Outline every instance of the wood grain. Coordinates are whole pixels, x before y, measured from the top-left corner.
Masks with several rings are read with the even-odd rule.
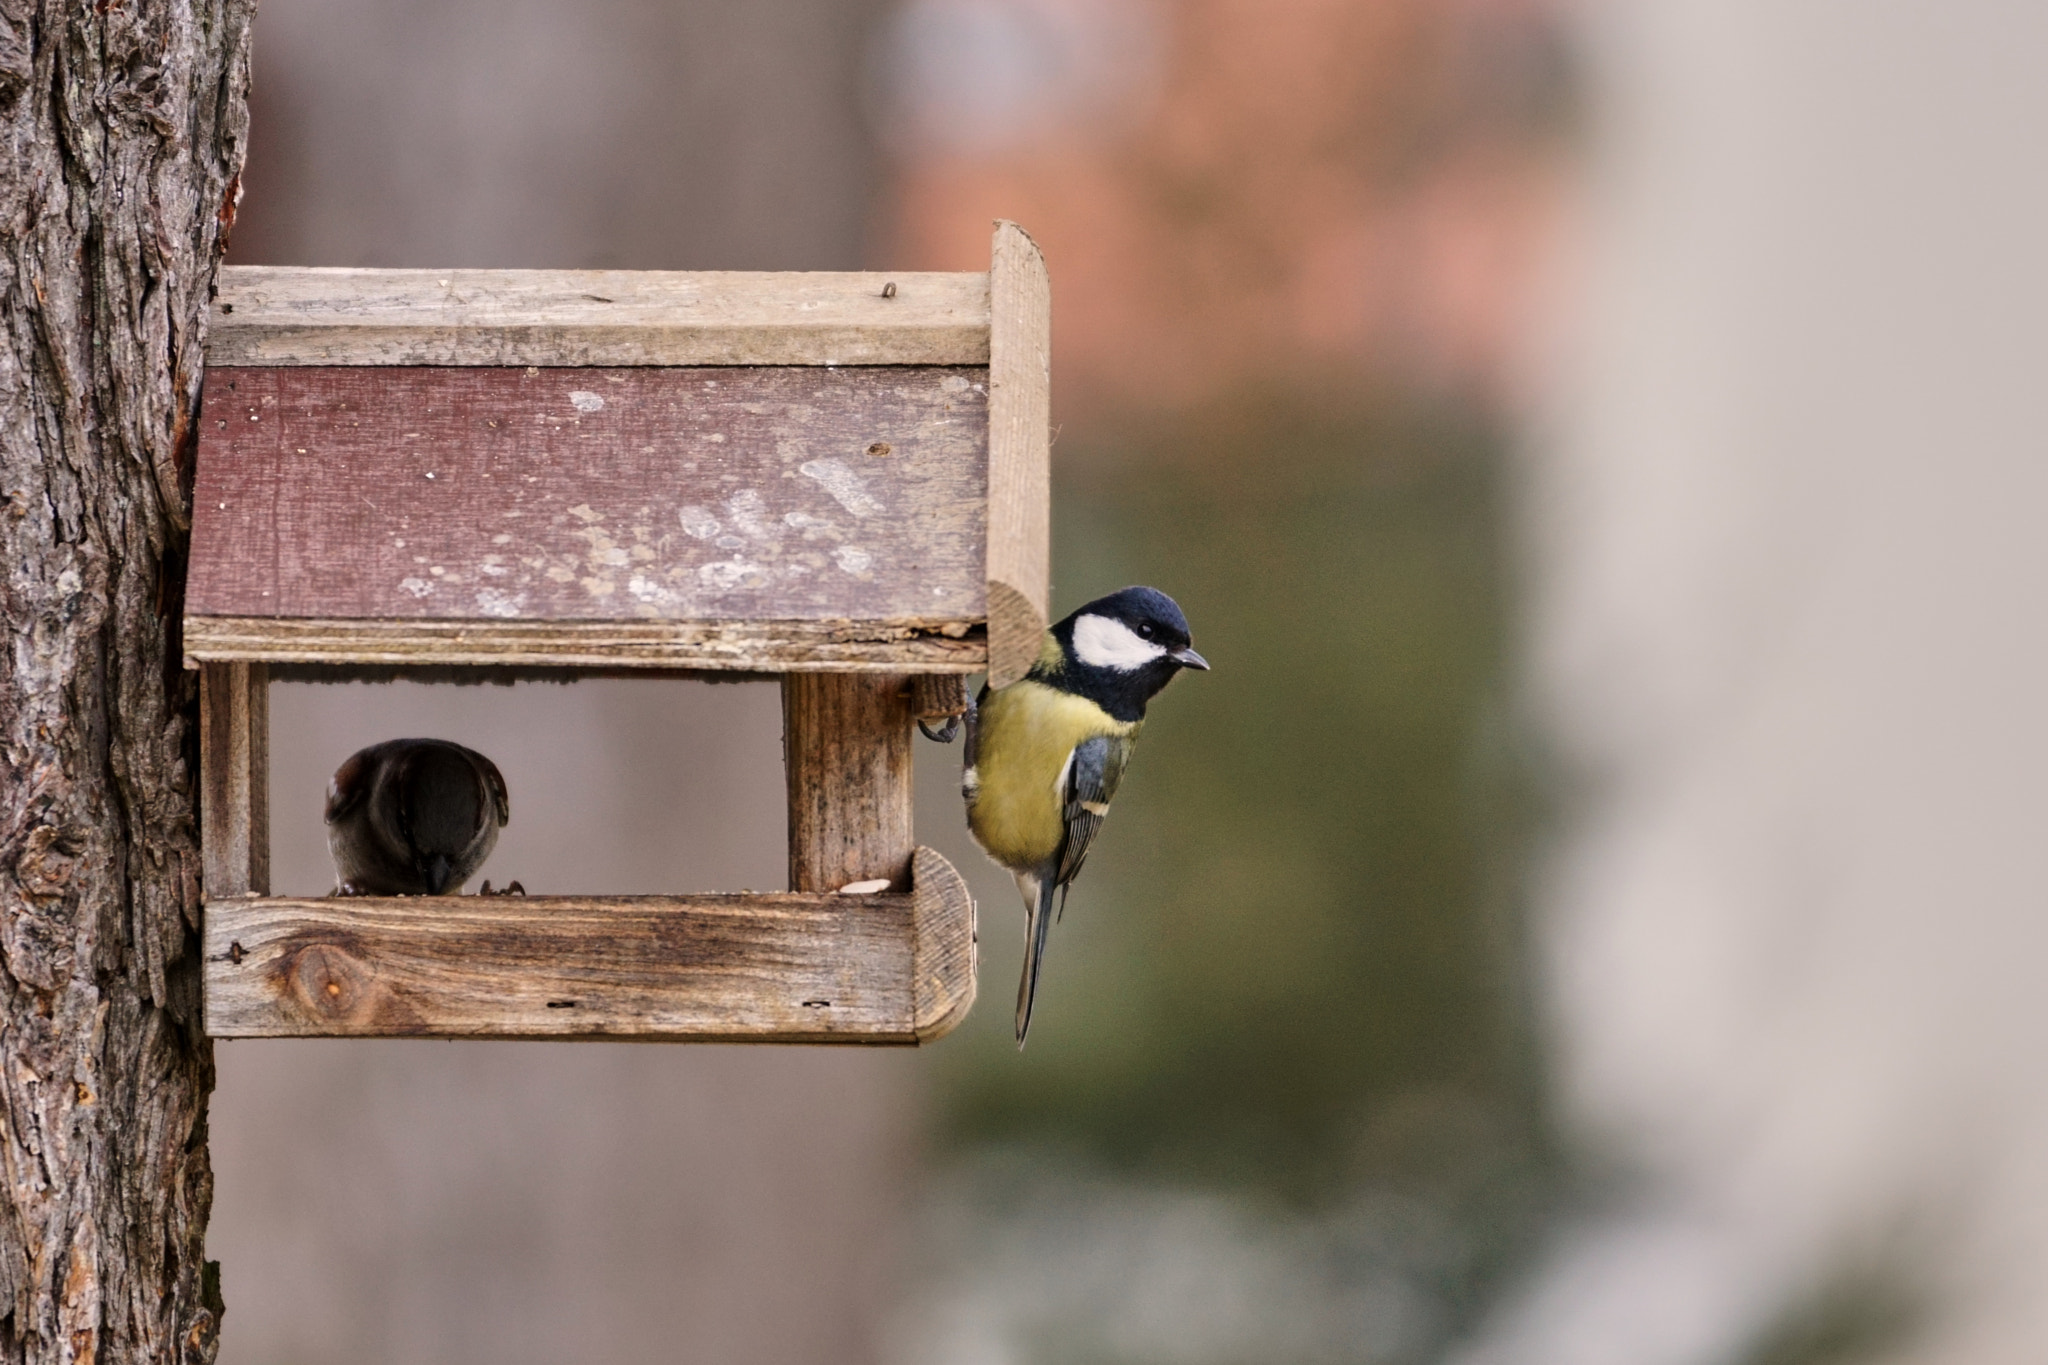
[[[964,880],[940,854],[921,846],[914,854],[913,937],[912,942],[913,1030],[920,1042],[932,1040],[949,1032],[968,1015],[976,995],[978,968],[978,927],[976,908]]]
[[[201,672],[201,772],[200,811],[203,893],[212,898],[265,895],[269,892],[268,727],[268,668],[264,663],[237,662],[207,665]]]
[[[960,1020],[974,995],[974,907],[958,874],[940,855],[918,849],[914,891],[871,896],[769,895],[604,898],[500,897],[209,900],[204,933],[205,1018],[213,1037],[346,1036],[616,1038],[722,1041],[909,1043],[936,1038]]]
[[[201,428],[187,616],[431,620],[779,620],[979,624],[985,611],[987,375],[976,368],[845,369],[225,369],[209,371]]]
[[[989,684],[999,688],[1021,679],[1036,660],[1049,618],[1050,524],[1050,284],[1042,254],[1027,234],[1013,222],[996,223],[991,274],[987,560],[987,617],[990,643]]]
[[[985,634],[977,625],[956,639],[944,632],[960,628],[956,621],[896,624],[772,621],[726,622],[526,622],[487,620],[424,621],[352,620],[187,616],[183,641],[186,666],[226,660],[267,660],[284,664],[402,667],[447,665],[609,669],[630,668],[781,672],[799,671],[978,672],[987,662]]]
[[[885,879],[897,889],[908,884],[915,845],[912,794],[912,723],[909,679],[899,674],[791,673],[783,678],[784,754],[789,803],[789,862],[791,891],[830,891],[862,881]]]
[[[912,679],[912,715],[919,720],[935,720],[964,714],[970,708],[965,679],[960,673],[944,674],[922,674]]]
[[[811,273],[506,270],[406,270],[228,266],[222,270],[206,348],[208,365],[493,366],[986,365],[989,357],[990,292],[988,275],[970,273]]]

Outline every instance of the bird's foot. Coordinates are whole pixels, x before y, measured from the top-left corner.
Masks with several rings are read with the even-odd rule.
[[[487,878],[480,886],[477,893],[480,896],[524,896],[526,892],[522,884],[517,880],[510,881],[502,891],[493,889],[491,882]]]
[[[942,744],[951,744],[958,735],[961,724],[961,717],[957,715],[945,717],[944,723],[935,730],[929,721],[921,718],[917,722],[919,730],[929,739]]]

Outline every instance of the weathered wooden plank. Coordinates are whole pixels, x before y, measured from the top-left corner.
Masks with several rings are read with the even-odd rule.
[[[204,895],[214,898],[265,895],[269,888],[269,860],[267,664],[235,662],[209,665],[201,672],[201,794],[202,872]]]
[[[915,848],[912,793],[912,718],[909,677],[888,674],[792,673],[783,678],[785,768],[789,800],[789,867],[792,892],[833,891],[851,884],[882,880],[899,889],[908,882]]]
[[[545,897],[376,898],[208,903],[207,1028],[215,1037],[320,1035],[591,1036],[676,1033],[718,1036],[906,1034],[911,921],[909,897],[804,897],[596,899]]]
[[[986,667],[986,640],[982,628],[935,620],[907,624],[785,621],[681,622],[530,622],[494,620],[410,621],[187,616],[183,639],[186,666],[229,660],[264,660],[290,664],[406,667],[444,665],[608,669],[641,667],[774,672],[806,671],[972,673]]]
[[[204,925],[205,1018],[212,1037],[347,1036],[621,1038],[726,1041],[909,1043],[936,1037],[960,1019],[973,995],[973,906],[956,871],[937,853],[919,849],[912,893],[874,896],[776,895],[605,898],[487,897],[209,900]]]
[[[930,1041],[950,1031],[967,1016],[976,995],[978,968],[978,927],[976,910],[963,877],[940,855],[926,847],[918,847],[914,858],[913,937],[913,1029],[919,1041]]]
[[[937,720],[964,714],[969,708],[969,700],[964,677],[957,673],[941,674],[920,674],[913,679],[911,699],[913,716],[921,720]]]
[[[995,228],[991,277],[991,313],[987,559],[987,615],[990,645],[989,684],[1000,688],[1023,677],[1036,659],[1049,618],[1050,507],[1050,286],[1043,255],[1019,226],[1003,220]]]
[[[985,613],[987,374],[975,368],[608,369],[305,368],[209,370],[202,414],[188,616],[416,620],[831,621],[978,624]]]
[[[817,273],[342,269],[337,268],[223,267],[206,344],[209,365],[493,366],[985,365],[989,355],[989,276],[970,273]]]

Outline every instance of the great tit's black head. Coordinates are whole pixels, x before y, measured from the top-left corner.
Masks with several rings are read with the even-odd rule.
[[[1183,668],[1209,669],[1207,661],[1192,648],[1189,627],[1181,609],[1169,596],[1149,587],[1129,587],[1084,605],[1053,628],[1067,663],[1091,683],[1091,692],[1104,690],[1120,699],[1130,699],[1124,707],[1110,705],[1108,709],[1126,719],[1134,702],[1136,715],[1142,715],[1143,702],[1159,691]]]

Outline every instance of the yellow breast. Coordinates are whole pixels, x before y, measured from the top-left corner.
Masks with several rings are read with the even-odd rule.
[[[990,695],[979,708],[976,767],[968,778],[968,820],[976,839],[997,862],[1014,869],[1030,869],[1056,856],[1065,834],[1062,782],[1066,762],[1077,744],[1099,735],[1135,735],[1140,724],[1119,722],[1092,702],[1027,679]]]

